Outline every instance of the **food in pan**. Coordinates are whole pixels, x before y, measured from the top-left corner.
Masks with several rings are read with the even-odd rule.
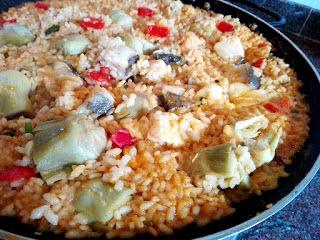
[[[234,213],[232,203],[277,187],[279,178],[289,176],[285,169],[308,136],[308,107],[299,91],[302,84],[288,64],[273,54],[272,44],[236,19],[185,5],[179,1],[163,0],[111,1],[93,0],[63,1],[53,0],[44,2],[28,3],[2,13],[0,20],[0,196],[0,215],[20,218],[22,222],[36,226],[40,232],[47,231],[64,234],[68,238],[95,237],[132,237],[137,234],[148,233],[156,236],[168,234],[193,222],[201,226]]]

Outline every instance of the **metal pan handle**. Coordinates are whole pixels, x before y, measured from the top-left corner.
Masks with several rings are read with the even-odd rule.
[[[251,8],[259,11],[266,14],[276,20],[267,20],[267,22],[271,25],[275,27],[281,27],[286,24],[286,20],[284,16],[280,15],[274,11],[267,8],[263,6],[261,6],[255,3],[248,0],[231,0],[231,2],[235,2],[247,6]],[[215,2],[224,2],[222,1],[216,0]]]

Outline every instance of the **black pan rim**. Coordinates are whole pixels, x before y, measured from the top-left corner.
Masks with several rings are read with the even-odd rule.
[[[258,224],[272,216],[278,212],[291,202],[295,198],[301,193],[310,182],[316,174],[320,168],[320,156],[319,154],[316,160],[312,167],[307,174],[288,194],[273,205],[273,207],[250,219],[241,223],[230,228],[207,235],[196,239],[206,240],[219,239],[224,239],[233,236],[250,228]],[[295,49],[308,65],[315,75],[320,84],[320,76],[316,69],[305,54],[302,52],[303,51],[285,35],[277,29],[266,22],[262,19],[242,8],[235,5],[224,0],[215,0],[215,2],[220,2],[231,7],[244,14],[250,16],[255,19],[256,22],[267,26]],[[35,240],[36,238],[25,237],[18,234],[0,229],[0,236],[6,239],[11,238],[22,240]],[[192,0],[192,2],[197,2],[197,0]]]

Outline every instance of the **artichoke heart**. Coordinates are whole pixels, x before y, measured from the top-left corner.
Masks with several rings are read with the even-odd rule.
[[[28,95],[31,89],[31,84],[25,75],[17,71],[13,70],[9,70],[0,72],[0,114],[2,114],[6,117],[14,115],[23,112],[29,112],[31,109],[31,103],[29,99]]]
[[[112,22],[117,24],[121,26],[126,28],[130,28],[133,24],[133,20],[129,15],[122,11],[117,9],[116,9],[109,12],[109,15],[112,20]]]
[[[144,39],[130,35],[126,35],[122,37],[122,40],[125,42],[126,46],[130,47],[132,49],[138,54],[148,54],[152,53],[152,51],[156,49],[156,46],[148,41]]]
[[[77,55],[83,53],[87,48],[89,44],[89,40],[83,35],[79,34],[74,34],[66,36],[64,39],[63,39],[57,42],[57,45],[56,43],[57,48],[62,49],[63,53],[66,55]]]
[[[260,135],[257,139],[256,143],[250,149],[251,154],[254,161],[257,167],[258,167],[264,164],[271,162],[275,156],[275,153],[280,141],[281,136],[283,131],[282,127],[275,128],[271,128],[263,134]]]
[[[265,115],[261,115],[254,117],[247,120],[239,121],[235,124],[235,127],[236,133],[244,139],[253,138],[257,137],[259,135],[260,131],[261,130],[266,128],[268,124],[269,120],[263,116]]]
[[[47,172],[43,172],[42,171],[41,176],[45,181],[48,185],[50,185],[58,181],[62,180],[67,179],[70,174],[72,170],[72,168],[68,166],[61,169],[60,169],[53,171],[52,170]]]
[[[0,46],[6,44],[11,44],[17,46],[21,46],[26,44],[33,40],[34,40],[34,36],[30,30],[24,26],[17,24],[5,24],[1,30],[0,31]]]
[[[237,161],[233,145],[229,144],[222,144],[203,149],[196,153],[191,158],[187,160],[185,165],[187,172],[194,176],[203,176],[211,174],[214,175],[227,177],[231,176],[235,173]]]
[[[111,219],[114,211],[126,204],[129,200],[130,196],[133,192],[129,189],[125,188],[119,191],[117,191],[110,185],[105,184],[100,180],[95,179],[88,182],[82,186],[80,190],[76,196],[74,201],[74,205],[77,211],[83,214],[87,218],[88,223],[97,222],[105,223]]]
[[[73,115],[61,120],[45,122],[34,129],[35,134],[34,141],[34,147],[32,155],[38,171],[43,175],[50,175],[50,173],[64,168],[69,165],[74,164],[80,164],[88,160],[93,160],[97,158],[106,145],[107,140],[105,132],[103,128],[96,126],[92,120],[83,115]]]

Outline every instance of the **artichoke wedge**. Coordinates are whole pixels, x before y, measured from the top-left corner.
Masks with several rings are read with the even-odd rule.
[[[62,180],[67,179],[71,172],[72,172],[72,168],[68,166],[61,169],[55,171],[51,171],[43,172],[42,171],[41,176],[45,181],[48,185],[50,185],[58,181]]]
[[[133,20],[129,15],[122,11],[117,9],[110,11],[109,14],[110,18],[111,18],[113,23],[117,24],[125,28],[129,28],[132,27],[133,23]]]
[[[257,137],[260,133],[261,130],[266,128],[267,127],[269,122],[267,118],[264,117],[264,115],[260,115],[246,120],[236,122],[235,127],[236,133],[244,139],[253,138]]]
[[[244,177],[240,183],[238,187],[240,189],[246,191],[246,190],[250,190],[252,186],[251,179],[250,181],[250,176],[248,175]]]
[[[61,49],[65,55],[77,55],[83,53],[87,48],[89,44],[89,40],[83,35],[79,34],[73,34],[67,36],[63,39],[57,42],[56,47],[57,45],[57,48]]]
[[[113,212],[128,202],[130,198],[130,196],[133,192],[125,187],[121,191],[117,191],[110,185],[105,184],[100,180],[96,179],[88,182],[82,186],[80,190],[75,197],[74,204],[76,210],[84,215],[87,219],[88,223],[97,222],[105,223],[111,219],[113,215]]]
[[[264,164],[271,162],[275,156],[275,153],[280,141],[280,140],[283,130],[281,126],[277,126],[277,122],[276,122],[264,133],[261,134],[257,139],[254,145],[250,147],[249,148],[253,159],[257,167],[258,167]]]
[[[13,70],[9,70],[0,72],[0,114],[3,114],[6,118],[22,112],[29,112],[31,109],[31,103],[29,99],[28,95],[31,89],[31,84],[25,75],[17,71]]]
[[[6,44],[11,44],[17,46],[22,46],[27,44],[35,39],[35,37],[29,29],[24,26],[17,24],[5,24],[1,30],[0,31],[0,46]]]
[[[131,35],[127,35],[121,38],[125,42],[126,46],[130,47],[132,49],[138,54],[148,54],[152,53],[152,51],[156,49],[156,46],[146,40],[142,39],[138,37],[135,37]]]
[[[233,176],[236,170],[237,159],[235,154],[233,145],[229,144],[222,144],[203,149],[196,153],[189,159],[186,161],[185,166],[186,171],[193,176],[203,176],[211,174],[219,176],[228,177]]]
[[[43,123],[34,129],[35,134],[34,141],[34,146],[32,156],[37,168],[41,175],[51,177],[52,173],[61,169],[65,169],[67,165],[81,164],[88,160],[93,160],[97,158],[105,147],[107,140],[105,132],[103,128],[96,126],[92,120],[83,115],[73,115],[61,120],[51,121]]]

